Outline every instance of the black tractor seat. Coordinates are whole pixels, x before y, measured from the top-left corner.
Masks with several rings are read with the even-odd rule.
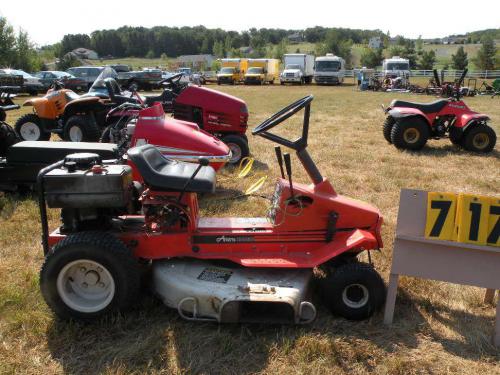
[[[165,158],[157,148],[150,144],[128,149],[128,156],[137,168],[145,183],[154,190],[167,191],[181,191],[189,180],[198,166],[197,164],[177,161]],[[195,177],[188,185],[185,191],[188,192],[207,193],[211,193],[215,191],[216,178],[214,169],[209,166],[203,166]]]
[[[163,104],[166,103],[172,103],[173,99],[173,95],[172,91],[168,90],[164,90],[160,95],[154,96],[145,96],[145,104],[148,106],[152,106],[154,103],[159,102]]]
[[[62,142],[40,141],[24,141],[12,145],[7,151],[6,159],[9,164],[51,164],[63,159],[69,154],[86,152],[98,154],[102,160],[118,159],[119,155],[117,145],[113,144],[100,143],[80,142]]]
[[[442,99],[429,103],[421,103],[409,102],[401,100],[393,100],[390,105],[391,108],[397,107],[401,107],[412,108],[418,109],[424,113],[434,113],[438,112],[450,102],[446,99]]]

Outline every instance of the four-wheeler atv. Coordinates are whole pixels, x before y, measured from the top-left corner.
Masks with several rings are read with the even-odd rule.
[[[355,256],[364,251],[382,248],[381,230],[382,218],[378,210],[370,205],[337,194],[330,182],[322,176],[307,151],[310,106],[313,96],[308,96],[286,107],[254,129],[253,133],[294,150],[312,181],[311,185],[293,183],[290,154],[283,154],[288,179],[283,172],[283,160],[280,148],[275,147],[282,177],[278,179],[267,218],[202,218],[198,206],[198,194],[213,192],[215,185],[215,172],[203,158],[198,165],[166,159],[152,144],[129,149],[128,158],[144,179],[144,187],[132,183],[132,171],[129,166],[103,163],[96,154],[74,154],[42,170],[39,175],[40,207],[45,261],[40,274],[40,284],[43,297],[54,312],[63,319],[93,320],[111,312],[137,305],[140,288],[141,271],[146,265],[152,268],[154,292],[169,306],[175,308],[185,319],[223,322],[256,321],[307,323],[315,319],[316,308],[311,299],[315,268],[321,268],[323,277],[319,281],[323,301],[332,312],[349,319],[366,319],[382,306],[385,294],[383,281],[372,265],[358,262]],[[302,135],[298,140],[292,141],[269,132],[275,127],[305,107]],[[46,206],[61,209],[62,225],[49,235]]]
[[[489,152],[494,148],[496,141],[496,133],[487,123],[489,119],[487,115],[475,112],[469,109],[464,102],[460,99],[461,93],[460,87],[467,72],[465,69],[460,79],[456,82],[453,97],[428,103],[417,103],[398,100],[393,100],[389,106],[384,111],[388,115],[383,126],[383,134],[385,139],[400,149],[417,150],[423,148],[429,138],[439,139],[447,135],[452,143],[471,151],[484,153]]]
[[[62,82],[55,81],[44,97],[27,100],[23,106],[33,106],[34,113],[26,114],[20,117],[15,124],[15,129],[23,141],[46,141],[50,139],[51,133],[58,133],[63,140],[97,142],[101,133],[100,124],[113,104],[107,100],[91,95],[80,96],[71,90],[65,89]]]

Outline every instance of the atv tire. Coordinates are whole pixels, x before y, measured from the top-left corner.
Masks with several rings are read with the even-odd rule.
[[[391,133],[395,120],[392,116],[388,116],[385,120],[383,126],[383,135],[387,142],[390,144],[392,143],[391,138]]]
[[[239,164],[242,159],[249,156],[249,149],[248,142],[243,136],[239,135],[232,134],[224,137],[222,140],[230,149],[232,153],[231,159],[227,163],[231,165],[235,165]]]
[[[74,233],[69,235],[54,246],[47,255],[40,272],[40,286],[43,297],[50,308],[59,318],[66,320],[73,319],[85,321],[90,321],[101,317],[111,312],[130,308],[136,303],[139,296],[141,278],[139,266],[131,251],[117,238],[107,233],[94,231]]]
[[[367,319],[382,307],[385,300],[385,285],[380,275],[370,264],[355,262],[342,265],[335,269],[335,271],[321,280],[320,284],[322,297],[325,304],[333,314],[338,315],[350,320],[362,320]]]
[[[464,137],[463,133],[460,129],[453,126],[451,126],[449,132],[449,136],[450,142],[456,146],[461,147],[465,146],[464,145]]]
[[[21,140],[26,141],[47,141],[51,138],[51,133],[44,131],[42,126],[41,119],[35,114],[25,114],[18,119],[15,124],[14,128]]]
[[[423,119],[414,117],[412,118],[401,118],[396,121],[391,130],[391,141],[398,149],[419,150],[424,147],[429,137],[429,126]]]
[[[76,142],[98,142],[100,138],[101,133],[99,127],[92,116],[73,115],[67,120],[65,126],[64,124],[63,138],[65,141]]]
[[[487,125],[481,124],[476,124],[478,125],[473,125],[467,129],[464,135],[463,140],[463,145],[466,150],[479,153],[487,153],[492,151],[496,143],[496,134],[494,130]]]

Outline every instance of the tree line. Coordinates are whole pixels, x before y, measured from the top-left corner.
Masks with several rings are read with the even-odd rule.
[[[150,28],[126,26],[111,30],[96,30],[89,35],[83,34],[66,34],[60,43],[54,47],[59,57],[76,48],[81,47],[93,49],[101,56],[126,57],[158,57],[162,56],[175,57],[188,54],[214,54],[222,57],[229,54],[236,55],[241,47],[251,47],[256,55],[265,54],[269,45],[277,45],[286,40],[289,35],[297,34],[302,41],[318,44],[325,43],[328,47],[343,48],[340,44],[367,43],[370,37],[385,35],[379,30],[364,30],[337,28],[314,27],[303,30],[283,29],[252,28],[246,31],[240,32],[217,29],[210,29],[203,26],[189,27],[171,27],[161,26]]]

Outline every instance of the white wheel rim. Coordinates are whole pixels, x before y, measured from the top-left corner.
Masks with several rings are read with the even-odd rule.
[[[69,130],[69,137],[72,142],[81,142],[83,138],[83,133],[79,127],[77,126],[72,126]]]
[[[67,306],[76,311],[84,313],[92,313],[100,311],[106,308],[111,302],[115,294],[115,282],[109,271],[102,265],[94,261],[85,259],[82,259],[67,263],[59,273],[57,279],[57,290],[60,297]]]
[[[357,309],[365,306],[369,299],[369,291],[364,285],[360,284],[350,284],[343,289],[342,295],[342,299],[344,304],[351,308]]]
[[[32,122],[27,122],[23,124],[22,123],[20,130],[21,137],[25,140],[30,141],[35,141],[39,139],[41,134],[40,129],[37,124],[36,124]]]
[[[227,145],[232,153],[229,163],[237,163],[241,158],[242,152],[240,147],[236,144],[232,143],[228,143]]]

